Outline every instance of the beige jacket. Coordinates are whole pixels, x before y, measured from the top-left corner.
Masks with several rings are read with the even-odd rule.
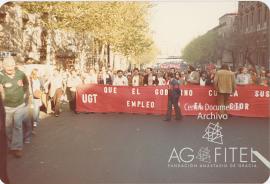
[[[233,72],[226,70],[218,70],[214,78],[214,86],[217,91],[217,92],[222,93],[233,93],[235,90],[236,89],[235,76]]]

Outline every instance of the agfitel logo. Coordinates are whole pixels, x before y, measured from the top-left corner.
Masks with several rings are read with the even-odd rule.
[[[232,167],[256,167],[256,162],[254,159],[253,152],[254,152],[252,147],[220,147],[222,146],[211,148],[202,146],[197,150],[191,147],[185,147],[178,149],[174,147],[170,152],[170,156],[168,162],[168,167],[213,167],[217,168]],[[218,122],[214,124],[210,122],[206,128],[202,138],[207,140],[208,142],[221,145],[223,144],[223,136],[221,131],[222,129]]]
[[[210,163],[211,163],[210,151],[208,147],[201,147],[199,151],[198,152],[197,156],[196,157],[197,159],[203,162]]]
[[[220,127],[218,122],[215,124],[214,124],[210,122],[205,130],[205,133],[202,138],[205,139],[206,139],[210,142],[216,143],[219,144],[223,144],[223,136],[221,132],[222,127]]]

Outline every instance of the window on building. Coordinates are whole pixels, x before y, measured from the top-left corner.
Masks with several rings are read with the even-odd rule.
[[[249,26],[249,19],[247,14],[246,16],[246,28],[250,27]]]
[[[242,21],[243,17],[241,15],[239,18],[240,23],[239,24],[239,30],[242,31],[243,29],[243,19]]]
[[[265,6],[264,19],[265,22],[267,22],[267,21],[269,10],[267,6]]]
[[[261,24],[261,8],[258,9],[258,15],[257,13],[258,19],[258,24]]]
[[[251,16],[251,26],[255,25],[254,24],[254,13],[252,11]]]

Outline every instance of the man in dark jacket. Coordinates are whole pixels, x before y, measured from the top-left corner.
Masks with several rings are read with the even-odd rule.
[[[5,182],[3,183],[8,184],[7,169],[7,144],[5,128],[5,112],[4,107],[2,101],[2,96],[0,93],[0,181]]]
[[[168,98],[168,107],[166,116],[165,121],[169,121],[171,120],[172,110],[172,106],[174,106],[175,113],[176,117],[176,120],[181,120],[182,117],[178,103],[181,92],[180,88],[180,84],[178,80],[176,80],[174,75],[173,73],[169,73],[169,81]]]

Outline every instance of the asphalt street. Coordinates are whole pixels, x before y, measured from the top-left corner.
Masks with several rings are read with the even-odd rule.
[[[198,120],[193,116],[184,117],[182,121],[165,122],[161,116],[112,113],[104,114],[74,114],[70,112],[63,112],[60,117],[48,117],[42,120],[41,124],[36,129],[37,134],[33,138],[32,143],[24,146],[24,156],[20,159],[13,158],[10,154],[8,159],[9,163],[8,169],[12,184],[65,184],[116,183],[185,183],[189,182],[202,183],[216,183],[220,182],[227,183],[256,183],[265,181],[269,175],[269,171],[265,165],[255,157],[250,158],[250,148],[258,151],[269,160],[269,120],[264,118],[249,118],[233,117],[228,120]],[[206,156],[213,164],[214,159],[213,152],[218,147],[217,161],[224,164],[224,152],[226,152],[226,164],[230,166],[233,156],[237,167],[200,167],[200,164],[207,164],[206,160],[196,158],[198,152],[202,147],[211,150],[211,156]],[[210,122],[215,124],[219,121],[220,132],[223,136],[222,143],[211,142],[203,138],[206,128]],[[247,162],[244,166],[237,165],[239,161],[239,148],[243,146],[242,159]],[[236,147],[234,154],[230,153],[232,147]],[[177,155],[172,150],[176,149]],[[170,156],[174,157],[169,162]],[[178,166],[185,163],[185,166]]]

